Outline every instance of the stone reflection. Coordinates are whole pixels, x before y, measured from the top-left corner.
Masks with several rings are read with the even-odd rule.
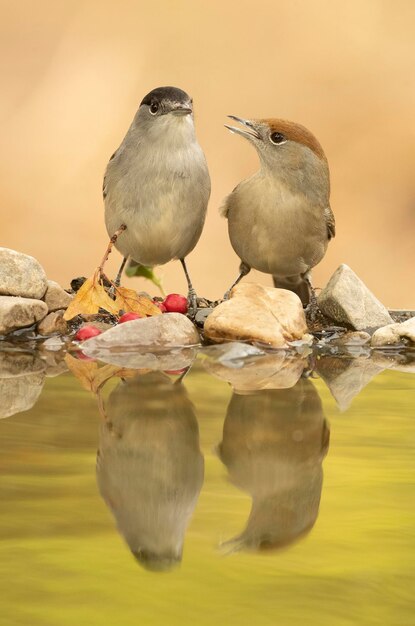
[[[225,543],[225,547],[235,550],[253,550],[280,549],[303,537],[311,530],[317,519],[323,480],[322,463],[329,445],[329,430],[317,391],[310,380],[301,377],[293,387],[286,389],[266,389],[247,394],[234,392],[228,408],[223,431],[223,439],[219,447],[219,456],[226,467],[233,484],[251,496],[252,504],[246,527],[240,535]]]
[[[114,516],[119,530],[139,563],[147,569],[158,571],[170,569],[181,561],[185,532],[196,504],[203,481],[204,471],[204,461],[200,451],[198,426],[193,407],[182,384],[172,382],[170,378],[161,372],[152,372],[120,382],[111,393],[105,409],[106,418],[101,425],[99,447],[97,459],[97,479],[101,495]]]
[[[9,417],[22,412],[30,410],[36,403],[39,398],[43,388],[45,377],[45,364],[35,353],[14,352],[0,351],[0,418]]]

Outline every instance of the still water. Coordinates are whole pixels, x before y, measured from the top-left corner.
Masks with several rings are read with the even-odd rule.
[[[386,357],[374,360],[367,355],[285,359],[275,355],[229,360],[200,354],[183,381],[178,373],[125,369],[72,359],[51,364],[43,355],[3,352],[0,361],[0,610],[0,626],[123,625],[331,625],[415,625],[415,383],[414,367]]]

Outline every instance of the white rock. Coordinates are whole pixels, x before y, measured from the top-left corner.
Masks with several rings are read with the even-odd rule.
[[[205,336],[215,342],[232,341],[246,341],[263,343],[273,348],[287,348],[290,342],[308,337],[305,317],[301,301],[296,294],[288,290],[272,288],[252,283],[244,283],[238,285],[232,290],[230,299],[218,305],[207,318],[204,327]]]
[[[331,277],[327,285],[321,292],[318,298],[318,305],[323,314],[337,323],[349,326],[356,330],[361,330],[377,328],[393,321],[387,309],[372,293],[355,273],[346,265],[342,263]]]
[[[378,347],[402,344],[404,340],[413,344],[415,344],[415,316],[401,323],[390,324],[378,329],[373,335],[371,343],[372,347]]]
[[[47,305],[43,301],[35,299],[9,296],[0,296],[0,335],[4,335],[19,328],[23,328],[31,325],[43,319],[48,313]]]
[[[47,290],[45,295],[44,300],[48,307],[49,312],[53,312],[61,309],[65,309],[68,307],[74,296],[66,292],[56,281],[47,280]]]
[[[47,287],[47,278],[44,270],[38,261],[31,256],[6,248],[0,248],[0,295],[19,296],[36,299],[41,299],[45,294]]]
[[[197,330],[191,321],[184,315],[177,313],[167,313],[160,315],[134,320],[117,325],[101,334],[82,343],[82,351],[89,355],[91,350],[96,349],[123,352],[152,348],[146,351],[161,351],[180,347],[193,346],[200,343],[200,338]]]

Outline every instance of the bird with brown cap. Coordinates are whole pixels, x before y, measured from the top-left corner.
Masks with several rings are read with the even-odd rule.
[[[328,244],[335,234],[335,219],[329,203],[330,187],[328,162],[320,144],[311,132],[300,124],[280,119],[247,120],[234,116],[228,116],[240,124],[242,128],[225,125],[231,132],[247,138],[256,148],[260,161],[260,170],[239,184],[225,200],[221,209],[222,214],[227,218],[231,244],[241,260],[240,274],[232,287],[253,268],[272,275],[275,287],[288,289],[298,294],[304,305],[317,305],[309,273],[324,257]]]

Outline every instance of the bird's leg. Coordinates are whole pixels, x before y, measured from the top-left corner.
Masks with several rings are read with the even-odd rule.
[[[234,282],[224,295],[223,299],[225,300],[229,299],[232,289],[239,283],[242,278],[248,274],[251,270],[252,269],[243,262],[241,262],[239,269],[240,273],[236,280]]]
[[[124,257],[117,274],[115,279],[109,291],[110,298],[111,296],[112,298],[115,294],[115,289],[119,287],[120,286],[122,274],[127,261],[129,257],[128,256]]]
[[[184,257],[183,259],[180,259],[186,278],[188,286],[188,296],[189,313],[192,317],[196,314],[197,308],[197,295],[195,290],[193,287],[187,268]]]
[[[127,228],[125,224],[122,224],[118,230],[111,236],[108,246],[104,255],[98,267],[98,270],[101,275],[103,272],[103,267],[107,260],[112,250],[113,245],[114,245],[117,240],[119,235]]]
[[[303,277],[309,288],[310,292],[310,300],[305,310],[307,315],[309,315],[311,322],[315,322],[317,318],[317,315],[320,309],[319,308],[314,288],[312,284],[311,279],[309,273]]]

